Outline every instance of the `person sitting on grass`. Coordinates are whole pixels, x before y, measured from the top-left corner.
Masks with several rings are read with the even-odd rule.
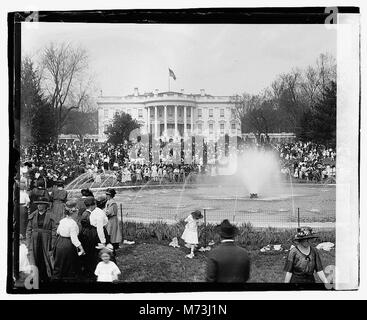
[[[315,283],[314,272],[315,270],[323,283],[329,283],[323,271],[323,268],[318,250],[311,245],[310,240],[317,238],[317,237],[310,227],[302,227],[297,229],[297,233],[292,239],[295,245],[289,252],[285,265],[284,270],[286,273],[284,283]]]
[[[116,280],[118,280],[118,275],[122,273],[121,272],[116,264],[112,261],[111,260],[112,250],[110,250],[106,248],[105,248],[101,250],[99,255],[102,261],[98,263],[98,264],[95,270],[95,274],[97,277],[97,282],[112,282]]]
[[[203,217],[200,211],[198,210],[197,210],[193,212],[185,219],[186,224],[185,229],[181,237],[185,242],[187,247],[189,247],[191,250],[190,254],[186,255],[186,257],[192,259],[194,256],[194,251],[195,247],[198,243],[198,225],[201,224],[201,220]]]
[[[230,223],[226,218],[221,224],[217,226],[221,239],[221,243],[218,247],[214,249],[208,254],[206,272],[206,282],[225,283],[245,283],[249,279],[250,273],[251,261],[248,253],[245,249],[238,246],[234,243],[234,238],[238,232],[238,228]]]

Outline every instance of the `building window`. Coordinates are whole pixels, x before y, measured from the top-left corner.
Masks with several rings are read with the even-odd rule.
[[[214,125],[211,123],[209,125],[209,134],[213,134]]]
[[[236,117],[236,114],[235,109],[231,109],[231,117],[234,118]]]
[[[198,124],[197,128],[198,126],[198,134],[202,134],[202,124]]]
[[[224,125],[222,122],[220,125],[220,133],[223,134],[224,134]]]
[[[182,108],[179,108],[178,114],[180,118],[181,117],[182,117],[183,112]]]
[[[158,116],[161,117],[163,116],[163,111],[160,107],[158,110]]]
[[[202,116],[202,109],[198,109],[198,118],[201,118]]]
[[[167,107],[168,109],[168,115],[169,117],[173,117],[174,111],[173,107]]]
[[[220,109],[220,117],[223,118],[224,118],[224,109]]]
[[[143,118],[143,109],[138,109],[138,116],[139,118]]]
[[[235,131],[236,129],[236,124],[234,123],[232,123],[231,126],[232,131]]]
[[[213,118],[213,109],[209,109],[209,117],[212,118]]]
[[[187,117],[191,117],[191,108],[189,108],[191,107],[187,108]]]

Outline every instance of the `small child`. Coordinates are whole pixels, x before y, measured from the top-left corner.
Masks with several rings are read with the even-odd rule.
[[[105,248],[101,250],[99,255],[102,261],[98,263],[97,268],[96,266],[95,274],[97,277],[97,282],[113,282],[113,281],[118,279],[118,275],[122,273],[120,271],[119,269],[115,263],[111,261],[110,262],[111,258],[112,251],[106,248]]]
[[[185,229],[181,237],[186,243],[187,245],[191,250],[190,254],[186,255],[186,257],[192,259],[194,256],[194,249],[195,247],[198,243],[198,225],[201,224],[200,218],[201,220],[203,217],[200,211],[198,210],[197,210],[193,212],[185,219],[186,224]]]

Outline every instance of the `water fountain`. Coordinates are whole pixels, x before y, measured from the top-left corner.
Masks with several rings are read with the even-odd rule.
[[[269,150],[260,150],[256,148],[246,149],[243,154],[237,157],[237,172],[241,178],[242,182],[249,193],[250,199],[258,199],[265,193],[281,183],[279,162],[275,153]]]

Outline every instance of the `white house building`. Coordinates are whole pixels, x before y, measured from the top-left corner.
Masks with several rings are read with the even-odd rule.
[[[133,94],[125,96],[101,96],[97,98],[98,112],[98,141],[103,143],[107,138],[104,132],[108,124],[112,121],[113,117],[116,112],[124,112],[129,114],[141,124],[142,133],[151,133],[153,137],[165,137],[167,138],[194,135],[200,135],[204,136],[209,140],[216,140],[221,136],[227,134],[231,136],[241,135],[241,128],[240,121],[236,119],[233,99],[229,96],[214,96],[205,93],[204,89],[200,89],[200,94],[186,94],[183,89],[179,92],[159,92],[158,90],[148,93],[140,94],[136,87]]]

